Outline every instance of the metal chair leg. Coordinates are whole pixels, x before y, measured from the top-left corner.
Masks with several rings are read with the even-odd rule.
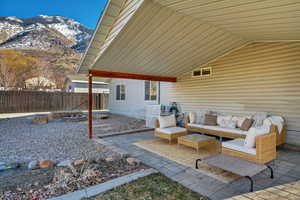
[[[198,161],[201,161],[201,159],[197,159],[195,164],[195,168],[198,169]]]
[[[247,178],[250,182],[250,192],[253,192],[253,187],[254,183],[251,177],[247,176],[244,177]]]
[[[273,170],[271,166],[267,165],[267,166],[270,170],[271,173],[270,178],[273,179],[274,177],[274,175]]]

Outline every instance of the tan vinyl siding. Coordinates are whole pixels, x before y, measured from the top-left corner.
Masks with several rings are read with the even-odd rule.
[[[300,42],[288,42],[282,43],[278,42],[271,43],[254,43],[231,53],[207,65],[212,67],[213,73],[212,77],[204,78],[191,78],[191,72],[187,73],[179,79],[177,83],[165,83],[161,85],[162,101],[163,104],[167,104],[171,101],[178,102],[183,111],[193,111],[199,109],[209,109],[214,111],[218,111],[232,113],[239,113],[264,111],[273,114],[279,114],[284,116],[288,121],[288,130],[287,143],[300,145]]]

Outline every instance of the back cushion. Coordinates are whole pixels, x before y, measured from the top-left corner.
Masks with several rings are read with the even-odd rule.
[[[175,115],[171,115],[167,116],[159,116],[159,120],[160,128],[174,127],[176,126],[176,122]]]
[[[232,119],[232,116],[230,115],[218,115],[217,118],[217,124],[222,127],[223,125],[224,127],[224,122],[228,121]]]
[[[262,135],[268,134],[270,131],[270,127],[264,126],[262,126],[258,128],[252,127],[250,128],[247,134],[244,143],[245,141],[244,146],[252,148],[254,148],[256,144],[255,145],[256,139],[256,137]]]
[[[197,117],[197,116],[196,112],[189,112],[189,119],[190,123],[196,123]]]
[[[233,120],[237,122],[237,127],[240,128],[241,128],[241,127],[243,123],[246,118],[247,117],[241,116],[233,116],[232,119]]]
[[[190,123],[199,124],[204,124],[204,122],[205,114],[209,114],[210,112],[207,110],[202,110],[204,111],[190,112],[188,113],[189,117]]]
[[[204,125],[209,125],[213,126],[217,125],[217,116],[215,115],[209,114],[205,114]]]
[[[267,113],[263,112],[261,113],[256,113],[253,118],[254,120],[254,122],[252,126],[255,127],[259,127],[263,126],[263,122],[267,117]]]

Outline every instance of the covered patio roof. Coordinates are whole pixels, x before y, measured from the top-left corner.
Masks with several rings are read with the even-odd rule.
[[[247,44],[258,41],[287,41],[300,40],[300,2],[296,0],[248,0],[242,1],[220,0],[116,0],[110,0],[98,24],[93,38],[82,60],[78,70],[79,73],[88,73],[88,70],[99,70],[109,72],[116,72],[169,77],[178,77],[194,69]]]

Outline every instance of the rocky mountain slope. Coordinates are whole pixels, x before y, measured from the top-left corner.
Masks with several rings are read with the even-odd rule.
[[[11,54],[15,53],[17,55],[21,54],[27,56],[32,57],[37,60],[37,65],[39,65],[40,76],[45,77],[55,82],[59,88],[63,88],[64,77],[68,74],[73,74],[77,65],[93,34],[93,30],[87,28],[75,20],[60,16],[52,16],[40,15],[32,18],[1,17],[0,18],[0,65],[1,63],[1,55],[3,57],[7,56],[7,50],[14,50],[9,52]]]
[[[69,48],[73,49],[78,52],[83,52],[87,46],[89,41],[91,38],[93,30],[87,28],[75,20],[60,16],[52,16],[41,15],[31,18],[24,18],[24,19],[13,17],[0,17],[0,48],[6,48],[29,49],[36,48],[44,50],[55,47],[64,48]]]

